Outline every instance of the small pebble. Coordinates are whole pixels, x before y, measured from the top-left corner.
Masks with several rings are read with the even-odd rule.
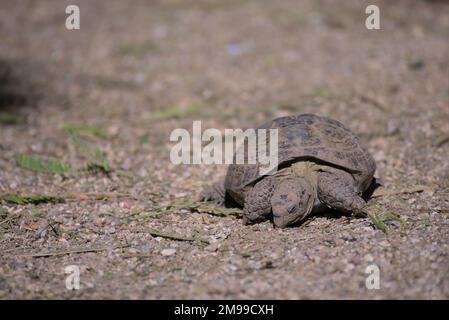
[[[367,254],[364,256],[364,260],[368,262],[372,262],[374,259],[374,258],[371,254]]]
[[[114,234],[116,231],[117,230],[113,227],[109,227],[105,228],[105,233],[110,234]]]
[[[175,254],[176,253],[176,249],[170,248],[168,249],[163,249],[161,252],[162,255],[165,256],[170,256]]]

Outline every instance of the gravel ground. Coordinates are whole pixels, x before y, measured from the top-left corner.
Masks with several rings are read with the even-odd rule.
[[[273,298],[277,299],[332,298],[401,298],[449,299],[449,93],[449,3],[445,1],[321,1],[186,0],[132,1],[28,1],[0,1],[0,115],[0,194],[65,196],[66,202],[17,205],[3,201],[0,217],[0,298],[164,298]],[[275,117],[308,112],[334,117],[361,136],[376,160],[384,195],[370,201],[370,209],[385,221],[386,232],[375,227],[369,218],[359,218],[328,212],[317,215],[301,226],[275,230],[270,222],[244,227],[240,219],[217,210],[197,208],[192,204],[202,187],[225,176],[225,165],[171,165],[169,133],[175,128],[192,128],[192,120],[202,120],[203,128],[250,128]],[[16,156],[21,153],[62,160],[74,169],[64,174],[36,173],[17,165]],[[112,170],[84,170],[89,159],[66,129],[70,125],[97,128],[78,133],[84,143],[103,152]],[[76,3],[81,9],[81,30],[70,31],[65,28],[65,6]],[[376,3],[381,9],[381,30],[367,30],[364,25],[366,5]],[[67,290],[65,266],[80,266],[80,290]],[[380,289],[368,290],[365,285],[367,266],[379,266]],[[187,238],[182,241],[168,238],[168,234]],[[389,213],[400,217],[400,221],[387,218]]]

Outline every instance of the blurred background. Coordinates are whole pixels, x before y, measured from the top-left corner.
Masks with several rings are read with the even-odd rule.
[[[420,0],[380,1],[281,0],[236,0],[32,1],[1,1],[0,6],[0,195],[49,195],[78,194],[77,201],[55,205],[43,198],[40,206],[22,206],[15,201],[2,201],[11,219],[2,225],[0,243],[4,261],[0,266],[0,296],[27,296],[73,297],[56,282],[63,277],[58,263],[77,261],[94,267],[84,270],[92,289],[74,295],[109,297],[360,297],[360,281],[350,282],[346,277],[322,278],[313,270],[324,261],[331,268],[356,268],[368,252],[381,260],[389,273],[390,291],[373,293],[381,297],[447,297],[448,286],[436,286],[447,258],[447,216],[430,214],[446,208],[449,176],[449,2]],[[169,161],[169,133],[175,128],[191,129],[192,120],[203,120],[203,128],[245,128],[257,126],[275,117],[308,112],[336,118],[362,137],[378,163],[377,175],[388,188],[397,189],[412,185],[428,185],[436,192],[415,198],[380,200],[380,207],[417,219],[416,230],[422,224],[416,214],[420,209],[436,227],[433,240],[418,232],[412,245],[399,239],[397,244],[378,245],[385,239],[367,232],[363,221],[351,228],[365,244],[342,249],[336,257],[320,251],[310,266],[297,266],[287,255],[273,259],[292,273],[279,276],[277,285],[264,281],[275,274],[265,273],[260,279],[251,273],[236,274],[229,270],[228,254],[239,244],[262,248],[255,261],[263,261],[272,250],[256,231],[252,236],[237,221],[194,214],[191,221],[174,214],[171,222],[157,220],[148,222],[183,233],[195,232],[189,227],[197,225],[204,233],[225,230],[241,235],[227,240],[231,249],[196,260],[194,245],[183,243],[185,256],[161,257],[158,250],[171,244],[132,233],[131,226],[143,223],[138,213],[155,211],[157,206],[195,195],[202,186],[224,176],[225,166],[174,166]],[[16,256],[17,252],[102,244],[113,246],[125,238],[135,248],[133,253],[155,254],[150,261],[130,258],[128,267],[122,265],[120,254],[51,257],[46,260],[22,260]],[[380,7],[380,30],[367,30],[365,8],[371,4]],[[66,7],[73,4],[80,8],[80,30],[66,30]],[[81,195],[113,192],[133,195],[132,200],[99,201]],[[418,290],[394,271],[398,265],[424,280]],[[261,232],[275,232],[266,238],[278,238],[279,232],[296,244],[299,230],[275,231],[261,227]],[[219,272],[206,276],[196,271],[215,265],[223,260],[224,276]],[[428,243],[436,243],[432,257],[419,257],[411,247],[424,249]],[[291,275],[317,280],[318,285],[291,284]],[[396,249],[408,253],[393,263],[385,252]],[[335,235],[340,228],[338,222],[326,220]],[[319,225],[302,234],[322,233]],[[318,237],[310,248],[327,240]],[[279,246],[292,244],[281,239]],[[155,278],[148,284],[150,272]]]

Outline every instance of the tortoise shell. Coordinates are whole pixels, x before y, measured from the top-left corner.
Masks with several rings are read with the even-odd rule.
[[[376,166],[373,158],[357,136],[339,122],[330,118],[309,114],[297,115],[277,118],[263,125],[257,129],[278,129],[278,169],[297,161],[312,161],[324,165],[335,167],[351,173],[356,183],[362,191],[366,190],[372,180]],[[243,193],[258,180],[264,176],[260,174],[258,161],[256,155],[256,164],[247,164],[248,157],[245,153],[245,164],[230,164],[225,180],[225,188],[237,202],[242,203],[244,197]]]

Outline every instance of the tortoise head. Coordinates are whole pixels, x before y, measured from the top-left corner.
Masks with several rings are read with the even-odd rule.
[[[285,227],[293,224],[303,219],[309,215],[312,210],[316,198],[313,185],[308,179],[300,177],[293,177],[289,178],[286,178],[279,183],[271,199],[271,202],[273,214],[273,221],[276,227],[284,228]]]

